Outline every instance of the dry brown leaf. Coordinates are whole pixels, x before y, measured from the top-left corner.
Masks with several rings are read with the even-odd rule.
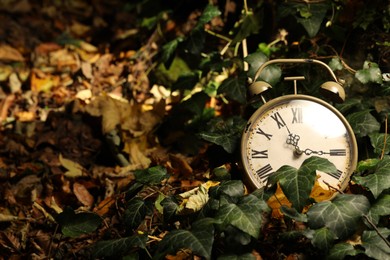
[[[189,164],[182,156],[178,155],[170,154],[169,156],[171,163],[172,167],[180,174],[186,177],[188,177],[192,175],[193,171],[192,167]]]
[[[45,75],[44,77],[39,77],[37,72],[36,71],[31,74],[31,90],[38,93],[39,92],[44,91],[42,92],[46,92],[48,91],[54,87],[59,85],[60,81],[60,80],[59,76],[53,75],[47,75],[40,73],[39,72],[40,76]]]
[[[16,49],[8,45],[3,44],[1,45],[0,46],[0,60],[3,61],[7,61],[20,62],[24,61],[24,59],[21,53]]]
[[[290,207],[292,206],[292,205],[284,194],[278,183],[277,188],[277,189],[274,195],[270,197],[267,203],[272,210],[272,217],[275,218],[279,218],[277,219],[283,218],[283,215],[280,210],[280,207],[283,205]]]
[[[93,197],[89,192],[85,186],[80,183],[77,182],[73,184],[73,192],[74,194],[81,203],[85,206],[90,207],[92,206],[94,202],[94,198]]]
[[[108,213],[112,206],[116,203],[116,199],[112,197],[107,197],[96,206],[93,210],[96,213],[100,216],[103,216]]]

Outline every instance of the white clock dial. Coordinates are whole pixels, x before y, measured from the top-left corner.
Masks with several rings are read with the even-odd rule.
[[[287,165],[299,168],[304,160],[312,156],[317,156],[325,158],[332,162],[337,167],[337,172],[331,173],[318,172],[320,185],[327,189],[331,186],[340,189],[344,189],[348,182],[350,176],[356,167],[357,155],[356,141],[352,130],[348,123],[338,110],[320,99],[304,95],[289,95],[278,98],[266,103],[253,114],[249,121],[242,138],[241,148],[243,165],[251,183],[256,188],[260,188],[266,185],[268,177],[282,166]]]

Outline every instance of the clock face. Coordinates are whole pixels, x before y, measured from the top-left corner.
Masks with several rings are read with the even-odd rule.
[[[267,102],[252,115],[242,136],[241,148],[242,162],[250,183],[256,188],[260,188],[266,185],[268,177],[282,166],[287,165],[297,168],[309,157],[316,156],[328,159],[336,166],[337,172],[331,173],[317,172],[319,184],[325,189],[329,189],[329,185],[342,190],[348,185],[349,178],[356,166],[357,158],[357,147],[354,133],[346,120],[338,110],[322,100],[307,95],[287,95]]]

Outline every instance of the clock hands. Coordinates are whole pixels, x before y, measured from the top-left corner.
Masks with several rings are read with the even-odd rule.
[[[298,141],[299,143],[300,137],[301,136],[294,134],[290,133],[287,138],[286,143],[293,146],[295,149],[294,153],[298,156],[302,155],[303,154],[310,156],[308,155],[316,155],[323,156],[321,155],[340,156],[344,156],[347,154],[346,153],[345,149],[331,149],[328,151],[323,151],[321,150],[317,151],[307,148],[303,150],[299,148]]]

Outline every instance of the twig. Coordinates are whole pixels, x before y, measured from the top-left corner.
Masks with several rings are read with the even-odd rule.
[[[387,140],[388,124],[388,118],[386,114],[385,124],[385,128],[384,143],[380,159],[382,160],[384,158],[386,145],[387,144]]]
[[[363,215],[364,219],[369,223],[376,232],[379,235],[389,248],[390,248],[390,243],[380,232],[376,226],[367,215]]]
[[[325,185],[326,184],[330,189],[333,189],[339,193],[342,194],[344,194],[344,192],[339,189],[335,187],[334,187],[327,182],[325,181],[323,181]]]

